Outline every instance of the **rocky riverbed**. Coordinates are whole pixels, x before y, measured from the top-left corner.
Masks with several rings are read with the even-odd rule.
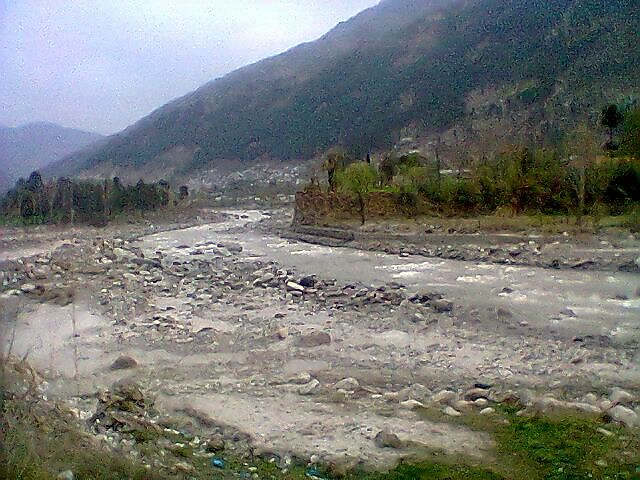
[[[293,461],[354,467],[387,468],[402,458],[418,458],[428,452],[489,462],[495,454],[492,437],[452,421],[461,416],[491,416],[501,404],[517,405],[524,413],[564,409],[599,415],[633,429],[639,426],[640,362],[640,275],[613,269],[583,271],[550,269],[528,264],[512,265],[511,245],[494,244],[496,251],[505,251],[505,262],[442,258],[427,260],[411,251],[372,252],[341,245],[319,246],[282,236],[279,212],[238,211],[210,217],[219,219],[192,226],[147,230],[130,227],[79,230],[33,239],[24,255],[5,255],[2,270],[3,346],[41,372],[43,393],[67,402],[89,430],[116,448],[130,450],[148,430],[188,432],[192,448],[205,455],[223,451],[272,457],[284,468]],[[158,435],[157,451],[174,451],[184,442]],[[187,473],[189,466],[174,460],[170,467]]]

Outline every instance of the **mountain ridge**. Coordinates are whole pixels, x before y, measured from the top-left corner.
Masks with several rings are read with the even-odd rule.
[[[161,107],[96,148],[67,158],[53,169],[51,173],[133,173],[145,177],[151,172],[167,177],[211,167],[229,160],[251,163],[262,159],[299,160],[311,158],[338,143],[361,155],[366,151],[387,149],[407,137],[421,148],[438,137],[444,137],[444,154],[454,158],[461,151],[478,154],[489,136],[492,142],[515,140],[557,141],[565,127],[587,117],[613,96],[634,95],[640,92],[639,47],[630,43],[631,33],[640,29],[640,15],[629,0],[611,3],[600,0],[560,0],[551,3],[532,0],[442,0],[426,2],[414,0],[387,0],[338,25],[322,37],[208,82],[196,90]]]

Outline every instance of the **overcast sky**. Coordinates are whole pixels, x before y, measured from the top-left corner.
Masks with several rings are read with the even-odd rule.
[[[185,94],[206,82],[240,67],[320,36],[336,24],[375,4],[379,0],[0,0],[0,124],[14,126],[34,121],[48,121],[105,134],[115,133],[172,99]]]

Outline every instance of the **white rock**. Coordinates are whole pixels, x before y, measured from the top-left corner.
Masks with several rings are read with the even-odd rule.
[[[488,400],[484,398],[480,398],[476,400],[475,399],[474,405],[475,403],[475,406],[483,408],[488,406]]]
[[[456,410],[450,406],[447,406],[443,411],[444,414],[448,416],[454,417],[458,417],[462,415],[462,413]]]
[[[491,408],[492,407],[488,407],[483,409],[479,412],[481,416],[482,415],[490,415],[494,413],[495,413],[495,409]]]
[[[609,410],[609,415],[615,420],[621,423],[630,428],[640,424],[639,418],[637,414],[632,410],[628,408],[621,405],[617,405]]]
[[[440,405],[448,404],[453,401],[457,399],[457,395],[455,392],[448,390],[444,390],[439,392],[431,397],[431,402],[437,404],[442,404]]]
[[[305,288],[302,286],[294,282],[290,281],[286,283],[287,289],[287,290],[294,291],[304,292]]]
[[[627,405],[633,402],[634,398],[633,395],[626,391],[619,388],[614,388],[609,398],[613,405]]]
[[[403,408],[410,409],[412,410],[421,407],[425,407],[423,406],[425,405],[418,401],[413,399],[409,399],[400,403],[400,404]]]

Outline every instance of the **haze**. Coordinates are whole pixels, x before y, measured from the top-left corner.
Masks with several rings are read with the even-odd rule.
[[[113,0],[108,2],[44,0],[0,0],[0,105],[0,124],[11,126],[37,121],[48,121],[71,127],[108,134],[119,131],[165,103],[239,67],[285,50],[302,42],[316,39],[336,24],[375,4],[378,0],[277,0],[229,1]]]

